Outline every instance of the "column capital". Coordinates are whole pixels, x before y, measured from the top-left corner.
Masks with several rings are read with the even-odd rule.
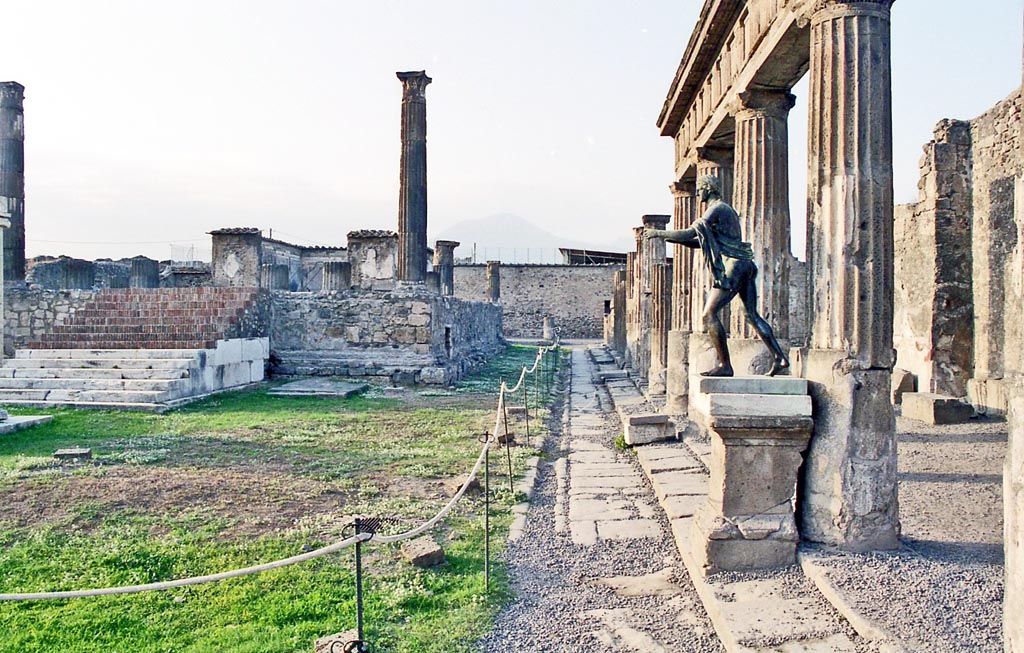
[[[426,75],[425,71],[411,71],[407,72],[396,72],[396,75],[403,85],[403,100],[425,100],[424,94],[427,85],[431,83],[432,79]]]
[[[665,228],[671,219],[672,215],[654,214],[642,215],[642,221],[644,226],[661,230]]]
[[[701,161],[709,162],[724,167],[732,167],[735,155],[734,148],[728,147],[706,146],[696,148],[696,152],[698,159],[698,163]]]
[[[810,8],[810,14],[812,22],[819,22],[842,16],[855,15],[877,15],[888,19],[894,0],[816,0]]]
[[[760,88],[751,88],[738,94],[738,100],[736,106],[737,117],[770,116],[781,118],[786,118],[790,110],[795,106],[796,97],[786,89]]]
[[[695,196],[695,186],[696,180],[693,178],[684,178],[674,182],[669,185],[669,189],[674,197],[687,196]]]
[[[447,248],[454,249],[458,247],[461,243],[457,241],[443,240],[436,240],[435,243],[435,248],[439,249],[443,249]]]
[[[638,227],[633,227],[634,237],[638,248],[642,243],[643,239],[643,235],[645,227],[643,225]]]

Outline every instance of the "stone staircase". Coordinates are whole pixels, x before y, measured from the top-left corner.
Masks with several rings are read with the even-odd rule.
[[[244,319],[257,302],[258,289],[200,288],[172,289],[114,289],[102,291],[63,324],[59,324],[0,365],[0,404],[31,406],[65,406],[160,411],[217,391],[262,381],[270,344],[267,337],[246,337]]]

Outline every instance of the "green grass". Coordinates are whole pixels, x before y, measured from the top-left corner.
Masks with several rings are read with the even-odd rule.
[[[58,409],[52,423],[0,438],[0,505],[11,508],[0,512],[0,593],[78,589],[159,581],[218,572],[290,556],[340,538],[345,518],[356,514],[396,516],[402,530],[435,513],[450,492],[438,484],[466,474],[479,452],[478,434],[493,427],[496,380],[516,376],[522,363],[533,364],[534,349],[511,346],[506,354],[444,396],[406,404],[375,396],[340,399],[268,397],[265,389],[220,395],[163,415]],[[247,651],[263,653],[310,651],[314,638],[355,627],[353,550],[255,576],[169,591],[62,601],[0,603],[0,651],[137,652]],[[398,544],[365,546],[366,638],[377,652],[469,651],[509,596],[505,570],[495,562],[490,595],[484,592],[482,496],[469,494],[433,533],[446,549],[448,563],[432,570],[416,570],[402,560]],[[511,516],[512,499],[503,480],[505,456],[492,456],[492,553],[498,553]],[[87,466],[62,467],[51,462],[53,450],[74,444],[92,447],[95,461]],[[218,505],[223,496],[241,492],[237,499],[268,506],[269,527],[235,514],[237,504]],[[177,484],[217,479],[215,495],[176,501]],[[277,505],[283,515],[294,487],[305,491],[300,519],[274,526]],[[124,496],[137,491],[153,500],[153,505],[135,505]],[[516,470],[535,449],[513,448]],[[256,478],[257,486],[231,485]],[[12,407],[15,415],[34,412]]]

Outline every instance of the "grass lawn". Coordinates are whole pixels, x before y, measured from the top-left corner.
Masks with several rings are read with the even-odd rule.
[[[493,427],[498,378],[514,383],[522,364],[532,364],[536,349],[511,346],[501,358],[453,390],[409,389],[397,398],[375,391],[349,399],[268,397],[265,389],[220,395],[163,415],[58,409],[51,423],[0,438],[0,593],[68,590],[153,582],[223,571],[286,557],[338,540],[352,515],[396,517],[395,531],[407,529],[432,516],[453,494],[479,454],[478,434]],[[0,652],[44,652],[165,653],[228,651],[263,653],[311,651],[313,639],[355,626],[353,549],[335,555],[250,577],[194,587],[124,596],[41,602],[0,603]],[[487,630],[497,609],[509,598],[503,568],[493,563],[491,594],[483,592],[483,495],[469,493],[433,533],[448,553],[445,566],[417,571],[402,560],[398,544],[365,546],[365,636],[375,651],[466,651]],[[498,551],[511,518],[505,455],[492,455],[492,553]],[[75,466],[54,464],[53,451],[71,445],[92,447],[93,461]],[[535,450],[521,445],[512,449],[517,475]],[[12,408],[13,415],[37,412]],[[522,423],[511,424],[522,435]]]

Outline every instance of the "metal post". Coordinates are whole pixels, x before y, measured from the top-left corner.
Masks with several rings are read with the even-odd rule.
[[[362,644],[364,640],[363,633],[363,598],[362,579],[361,556],[361,550],[362,540],[357,540],[355,547],[356,577],[357,625],[357,639],[359,642],[359,650],[362,650]],[[361,518],[355,518],[354,523],[354,529],[357,536],[361,533]]]
[[[485,444],[485,457],[484,480],[485,514],[485,542],[484,563],[485,585],[485,593],[489,593],[490,581],[489,548],[489,501],[490,497],[489,482],[489,446]],[[489,441],[490,435],[485,432],[485,436]]]
[[[525,413],[527,445],[531,447],[530,422],[530,418],[528,398],[528,383],[524,377],[523,388],[523,396]]]
[[[509,433],[507,407],[504,400],[504,394],[501,400],[504,420],[505,446],[507,455],[509,491],[514,497],[513,476],[511,453],[511,443]]]

